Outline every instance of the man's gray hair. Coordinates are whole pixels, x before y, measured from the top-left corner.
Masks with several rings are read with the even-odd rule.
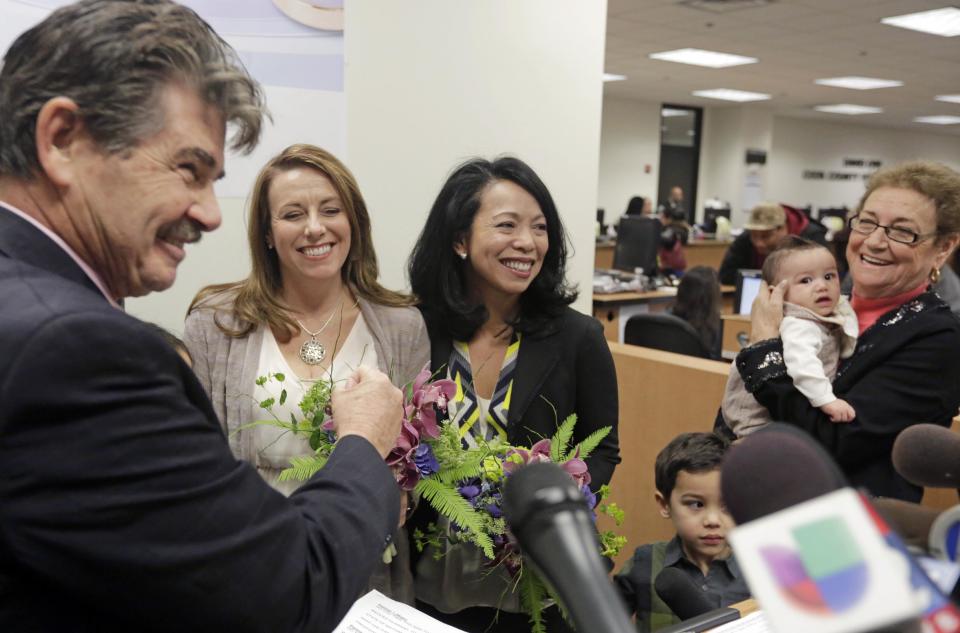
[[[35,139],[36,121],[43,104],[60,95],[74,100],[87,130],[104,152],[116,153],[129,149],[161,130],[164,124],[164,110],[159,105],[160,92],[169,84],[180,82],[196,90],[198,95],[221,112],[226,122],[236,127],[231,146],[248,153],[257,145],[266,108],[261,89],[244,68],[233,49],[216,34],[209,25],[188,8],[168,0],[85,0],[57,9],[42,22],[20,35],[8,50],[0,70],[0,174],[29,180],[39,169]]]

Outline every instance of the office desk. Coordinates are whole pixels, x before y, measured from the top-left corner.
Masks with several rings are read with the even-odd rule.
[[[686,246],[683,246],[688,268],[700,265],[711,267],[718,271],[730,241],[704,240],[690,241]],[[603,242],[596,245],[595,256],[595,269],[612,269],[615,246],[615,242]]]
[[[623,332],[627,319],[634,314],[665,311],[674,305],[676,294],[676,287],[644,292],[627,292],[593,295],[593,315],[603,324],[605,336],[608,341],[623,342]],[[722,285],[722,313],[732,313],[735,287]]]
[[[732,314],[722,314],[722,358],[729,360],[733,360],[742,347],[740,340],[748,340],[752,332],[750,319],[750,315]]]

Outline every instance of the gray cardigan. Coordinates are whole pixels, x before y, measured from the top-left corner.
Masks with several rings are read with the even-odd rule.
[[[227,435],[234,455],[252,464],[256,463],[252,432],[244,432],[240,427],[250,422],[249,418],[264,329],[262,325],[243,338],[230,337],[217,327],[214,317],[230,328],[236,325],[232,315],[232,301],[228,296],[218,295],[205,302],[188,314],[185,324],[184,340],[193,358],[193,368],[208,395]],[[379,369],[387,374],[396,385],[401,387],[412,380],[430,359],[430,343],[424,322],[418,310],[408,307],[387,307],[359,299],[359,308],[374,340]],[[402,531],[393,539],[398,551],[392,565],[379,564],[368,585],[397,600],[413,604],[413,581],[410,568],[407,536]]]
[[[251,463],[256,462],[250,433],[245,433],[239,427],[250,422],[249,416],[264,330],[263,324],[244,338],[230,337],[217,327],[214,317],[231,329],[236,326],[232,313],[232,301],[219,295],[203,303],[188,314],[185,324],[184,341],[193,359],[193,368],[208,395],[228,437],[234,455]],[[401,387],[411,381],[430,359],[430,342],[422,317],[416,308],[382,306],[359,298],[360,310],[374,340],[379,369],[389,375],[394,384]]]

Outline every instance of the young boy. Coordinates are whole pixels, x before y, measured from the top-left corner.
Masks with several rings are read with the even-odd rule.
[[[771,287],[783,281],[787,282],[784,297],[784,317],[779,328],[783,346],[783,362],[798,391],[836,423],[851,422],[856,414],[850,404],[834,395],[831,382],[841,358],[847,358],[853,353],[858,333],[857,318],[846,297],[841,296],[839,276],[835,259],[826,247],[796,236],[788,236],[765,260],[761,276]],[[735,364],[731,368],[721,409],[725,423],[739,438],[771,423],[769,411],[748,392]]]
[[[646,633],[681,621],[655,593],[654,582],[661,570],[667,567],[676,567],[688,575],[717,608],[746,599],[750,594],[726,540],[726,534],[734,524],[721,499],[720,486],[720,465],[729,444],[724,439],[711,433],[684,433],[675,438],[658,454],[655,464],[656,502],[662,517],[671,519],[677,534],[671,541],[658,542],[641,546],[615,577],[614,581],[630,612],[636,615],[636,627],[642,633]]]

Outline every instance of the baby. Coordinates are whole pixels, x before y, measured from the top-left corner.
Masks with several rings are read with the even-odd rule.
[[[826,247],[796,236],[789,236],[765,259],[761,276],[771,287],[785,280],[787,284],[784,295],[784,316],[780,328],[786,368],[796,387],[814,406],[820,408],[834,423],[851,422],[856,413],[850,404],[834,395],[831,382],[836,373],[840,358],[847,358],[853,353],[858,332],[857,318],[847,299],[840,294],[840,281],[835,259]],[[771,422],[768,410],[748,392],[734,363],[731,369],[721,409],[725,422],[738,437],[742,437]]]

